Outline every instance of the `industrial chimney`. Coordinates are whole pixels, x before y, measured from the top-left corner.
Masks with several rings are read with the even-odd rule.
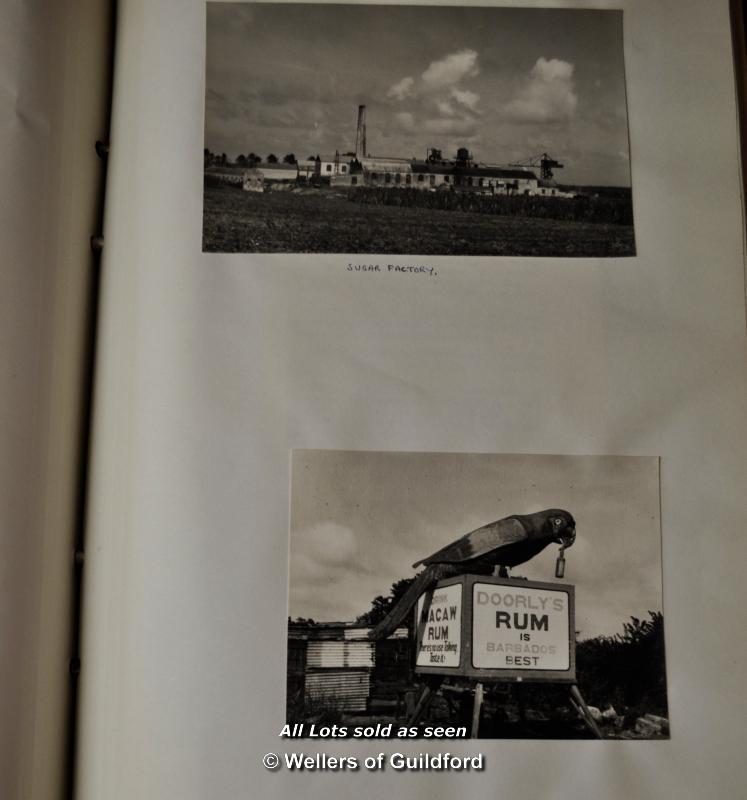
[[[358,110],[358,116],[355,154],[357,159],[359,159],[366,156],[366,105],[359,105]]]

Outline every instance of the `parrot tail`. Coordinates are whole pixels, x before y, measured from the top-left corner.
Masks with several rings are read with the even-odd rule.
[[[432,588],[438,581],[460,573],[459,567],[449,564],[436,564],[429,566],[416,576],[413,582],[399,601],[383,620],[376,625],[369,633],[369,638],[375,640],[384,639],[391,635],[411,611],[421,594]]]

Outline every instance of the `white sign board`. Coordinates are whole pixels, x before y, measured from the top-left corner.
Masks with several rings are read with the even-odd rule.
[[[570,615],[569,596],[566,592],[532,587],[512,586],[475,582],[473,589],[472,665],[477,668],[492,669],[566,671],[570,668]]]
[[[418,639],[419,645],[416,661],[417,667],[446,667],[456,668],[460,667],[461,651],[462,585],[460,583],[428,591],[418,599],[417,610]]]

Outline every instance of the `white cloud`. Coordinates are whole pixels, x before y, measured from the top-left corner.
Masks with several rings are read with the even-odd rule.
[[[464,90],[454,87],[451,91],[451,96],[460,104],[473,111],[477,111],[477,105],[480,98],[478,94],[469,90]]]
[[[475,135],[477,128],[475,118],[467,117],[469,118],[434,118],[425,120],[422,127],[426,132],[442,135],[456,135],[464,137],[470,137]]]
[[[448,100],[445,101],[439,100],[435,102],[440,113],[445,116],[449,116],[449,117],[454,115],[454,109]]]
[[[354,532],[345,526],[335,523],[325,522],[298,532],[294,534],[294,548],[293,555],[320,565],[339,565],[347,563],[354,558],[358,546]]]
[[[466,49],[448,55],[439,60],[432,62],[422,75],[422,79],[426,86],[432,88],[439,88],[455,85],[464,78],[474,76],[480,72],[477,64],[478,54],[475,50]]]
[[[413,95],[415,82],[411,75],[403,78],[388,90],[387,95],[401,101]]]
[[[541,56],[537,61],[530,74],[534,78],[539,78],[543,80],[569,80],[573,77],[574,68],[574,64],[557,59],[545,59]]]
[[[415,125],[415,122],[413,114],[409,112],[400,112],[395,114],[395,118],[400,126],[404,129],[409,131],[413,129]]]
[[[479,108],[480,95],[468,88],[469,80],[479,74],[478,52],[469,48],[445,54],[442,58],[431,62],[418,79],[408,76],[391,86],[387,93],[388,97],[401,101],[407,100],[407,110],[395,114],[396,129],[406,132],[423,131],[438,137],[456,137],[463,142],[476,136],[477,121],[481,112]]]
[[[569,120],[575,113],[578,103],[573,76],[574,64],[557,59],[547,59],[540,57],[535,64],[518,95],[505,106],[504,111],[512,120],[520,122],[548,122]]]
[[[362,533],[338,522],[324,521],[292,532],[290,547],[289,582],[290,617],[311,616],[318,620],[351,620],[368,609],[371,599],[381,592],[381,577],[371,568],[375,560],[364,557],[366,543],[360,539]]]

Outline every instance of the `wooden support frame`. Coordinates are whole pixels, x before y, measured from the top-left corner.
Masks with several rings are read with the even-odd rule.
[[[467,688],[444,686],[439,678],[431,678],[425,686],[418,702],[414,709],[407,719],[408,724],[418,724],[426,714],[434,697],[439,690],[449,690],[460,694],[471,691]],[[572,707],[597,739],[603,740],[603,735],[581,693],[576,683],[569,686],[569,697]],[[473,691],[474,696],[470,732],[470,738],[479,738],[479,729],[484,699],[484,686],[482,681],[476,681]],[[524,715],[522,708],[522,720]]]
[[[575,638],[575,586],[563,583],[550,583],[469,574],[443,580],[422,596],[415,608],[415,672],[423,675],[426,685],[416,706],[408,721],[417,724],[426,712],[446,676],[465,677],[475,680],[471,728],[471,738],[478,737],[484,694],[484,682],[504,682],[509,683],[538,682],[568,684],[571,705],[598,739],[604,738],[576,683]],[[523,597],[522,608],[546,609],[548,602],[557,602],[555,620],[561,617],[565,626],[562,643],[554,639],[562,650],[553,668],[518,662],[511,656],[511,666],[483,665],[486,660],[478,639],[486,630],[482,623],[475,629],[475,605],[488,600],[494,587],[510,590],[502,595],[496,594],[505,605],[507,596]],[[442,642],[424,645],[427,628],[435,625],[439,636],[443,634]],[[549,630],[549,617],[536,615],[537,630]],[[531,606],[533,593],[537,596],[539,605]],[[429,664],[430,659],[441,659],[441,663]],[[485,609],[479,613],[484,617]]]

